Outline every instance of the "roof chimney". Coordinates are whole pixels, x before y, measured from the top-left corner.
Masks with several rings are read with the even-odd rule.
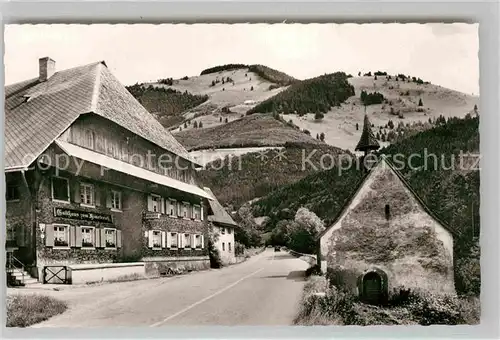
[[[43,82],[49,79],[55,72],[55,61],[48,57],[44,57],[39,59],[39,82]]]

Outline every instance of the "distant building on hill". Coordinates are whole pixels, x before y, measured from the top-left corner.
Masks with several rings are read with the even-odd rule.
[[[381,302],[393,292],[401,289],[420,290],[436,293],[455,293],[453,262],[453,231],[437,218],[419,198],[401,174],[386,156],[382,156],[366,169],[367,173],[354,194],[347,201],[332,224],[320,236],[319,241],[318,262],[333,284],[346,288],[368,302],[376,303]],[[369,119],[365,117],[364,128],[356,150],[363,151],[366,157],[373,157],[372,151],[378,149],[378,145],[371,131]]]

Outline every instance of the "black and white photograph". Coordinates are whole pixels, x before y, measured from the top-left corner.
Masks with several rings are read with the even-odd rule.
[[[285,23],[185,24],[8,24],[4,30],[4,157],[6,248],[6,327],[76,327],[269,326],[475,325],[480,323],[481,272],[480,267],[480,155],[479,24],[467,23]]]

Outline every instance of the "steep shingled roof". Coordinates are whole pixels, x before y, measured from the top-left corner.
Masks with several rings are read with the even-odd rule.
[[[31,164],[48,146],[82,114],[97,114],[115,123],[149,141],[189,161],[194,162],[184,147],[143,107],[111,73],[105,63],[102,61],[57,72],[45,82],[40,82],[37,78],[6,86],[5,91],[5,169],[25,168]]]
[[[385,162],[389,167],[396,175],[402,183],[410,192],[414,197],[427,214],[440,224],[454,236],[458,236],[458,231],[453,228],[440,219],[424,202],[421,198],[413,189],[403,175],[392,163],[385,155],[381,155],[381,156],[377,163],[371,168],[370,172],[367,173],[362,177],[357,185],[355,190],[344,203],[344,204],[328,227],[323,230],[316,238],[318,240],[330,230],[340,219],[351,204],[357,195],[372,172],[372,170],[379,166],[381,162]]]
[[[213,214],[208,216],[209,221],[219,223],[230,226],[237,226],[237,224],[227,212],[219,202],[209,187],[202,188],[211,196],[212,196],[213,200],[209,200],[210,207],[213,213]]]
[[[381,147],[380,146],[374,135],[372,130],[371,129],[371,124],[369,120],[367,115],[365,113],[364,121],[363,130],[359,141],[355,149],[356,151],[375,150],[379,149]]]

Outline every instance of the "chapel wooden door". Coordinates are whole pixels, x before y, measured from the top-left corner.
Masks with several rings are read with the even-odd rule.
[[[366,303],[376,304],[380,303],[382,296],[382,280],[379,274],[375,272],[370,272],[364,276],[363,281],[363,297]]]

